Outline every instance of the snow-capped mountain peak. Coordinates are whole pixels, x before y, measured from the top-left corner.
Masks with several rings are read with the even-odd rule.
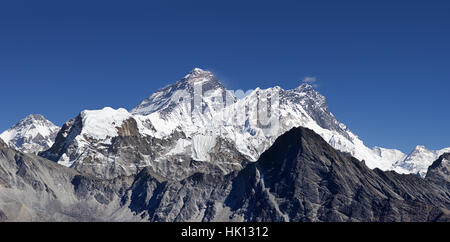
[[[155,112],[160,112],[163,117],[175,110],[177,106],[183,106],[188,109],[189,112],[194,109],[193,105],[196,105],[195,100],[199,104],[210,104],[219,101],[223,101],[220,103],[235,102],[236,98],[231,92],[227,91],[223,84],[209,71],[205,71],[199,68],[194,68],[192,71],[177,82],[160,89],[142,102],[138,106],[131,110],[131,113],[135,115],[143,115],[145,116]],[[213,109],[220,109],[224,107],[216,107]]]
[[[414,150],[413,152],[419,152],[430,151],[423,145],[417,145]]]
[[[302,83],[301,85],[291,91],[291,92],[300,94],[310,98],[311,99],[312,99],[319,105],[325,105],[327,109],[328,107],[328,106],[326,102],[326,98],[317,91],[315,90],[313,86],[307,83]]]
[[[301,83],[299,86],[294,89],[296,91],[301,92],[310,91],[314,91],[315,93],[315,90],[313,86],[307,83]]]
[[[425,146],[421,145],[417,145],[413,151],[402,160],[399,161],[394,164],[395,170],[400,173],[411,173],[418,174],[423,177],[425,177],[429,166],[443,154],[449,152],[450,152],[450,147],[439,150],[428,150]]]
[[[25,118],[19,121],[19,122],[9,129],[0,134],[0,137],[10,146],[21,151],[29,153],[37,153],[44,150],[49,148],[53,145],[56,135],[60,128],[51,122],[41,115],[37,114],[31,114]]]
[[[213,78],[214,76],[212,73],[212,72],[198,68],[194,68],[186,75],[185,75],[183,79],[188,80],[192,82],[197,81],[201,78]]]

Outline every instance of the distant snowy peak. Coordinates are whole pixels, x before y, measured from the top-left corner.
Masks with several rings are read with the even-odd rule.
[[[439,150],[428,150],[424,145],[418,145],[409,155],[402,160],[394,164],[395,170],[400,173],[411,173],[418,174],[423,177],[425,177],[429,166],[443,154],[450,152],[450,147]]]
[[[203,70],[199,68],[194,68],[191,72],[175,83],[159,90],[146,99],[131,111],[132,114],[145,116],[158,111],[164,117],[174,111],[180,111],[175,107],[188,108],[192,108],[191,102],[196,99],[200,103],[206,104],[206,106],[198,108],[206,109],[208,108],[216,111],[222,108],[224,103],[234,103],[237,98],[230,92],[223,85],[211,72]],[[185,110],[190,112],[193,110]]]
[[[55,138],[60,128],[45,118],[41,115],[37,114],[32,114],[21,120],[11,128],[0,134],[0,138],[1,138],[11,147],[24,152],[37,154],[39,152],[45,150],[49,148],[53,145]]]
[[[208,71],[198,68],[194,68],[185,76],[184,76],[183,80],[186,80],[192,83],[193,82],[198,81],[202,79],[211,79],[215,78],[212,72]]]
[[[294,93],[299,93],[306,97],[307,97],[312,100],[313,100],[315,105],[324,109],[327,109],[328,111],[328,105],[326,101],[326,98],[314,89],[314,87],[309,84],[305,83],[302,83],[301,85],[291,91]]]

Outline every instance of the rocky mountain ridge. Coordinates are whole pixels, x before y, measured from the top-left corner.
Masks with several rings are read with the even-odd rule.
[[[31,154],[26,154],[10,148],[0,142],[0,220],[5,221],[208,221],[450,221],[450,198],[448,194],[448,169],[450,154],[445,154],[430,167],[429,176],[423,179],[413,175],[400,175],[394,172],[385,172],[378,169],[371,170],[362,162],[345,153],[337,151],[312,130],[300,127],[292,129],[279,137],[269,149],[262,154],[258,161],[246,165],[242,170],[230,172],[226,175],[209,171],[197,172],[179,181],[166,179],[148,167],[141,169],[137,175],[121,176],[108,180],[100,179]]]

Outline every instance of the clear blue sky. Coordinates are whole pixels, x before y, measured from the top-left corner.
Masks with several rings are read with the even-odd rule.
[[[295,88],[305,76],[317,77],[318,90],[327,97],[331,111],[370,146],[395,147],[409,153],[418,143],[434,149],[450,146],[450,1],[417,1],[278,1],[115,1],[0,1],[0,99],[1,107],[0,130],[6,129],[30,113],[40,113],[59,125],[78,114],[82,109],[97,109],[106,106],[132,108],[157,89],[178,80],[194,67],[212,70],[229,89],[251,89],[258,86],[264,88],[278,85],[286,89]]]

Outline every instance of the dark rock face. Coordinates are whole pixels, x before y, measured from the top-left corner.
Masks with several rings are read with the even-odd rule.
[[[446,195],[450,197],[450,153],[446,153],[442,155],[428,168],[427,176],[426,174],[426,179],[433,183],[438,184],[440,184],[444,189],[445,192],[446,190]]]
[[[55,144],[47,150],[39,153],[39,155],[47,159],[55,161],[59,160],[64,153],[69,147],[70,144],[76,136],[80,134],[82,124],[82,120],[80,116],[78,116],[74,119],[70,120],[65,123],[61,129],[57,134],[55,140]]]
[[[405,221],[429,221],[449,219],[447,210],[450,206],[450,199],[445,188],[412,175],[401,175],[391,172],[386,173],[379,170],[370,170],[363,163],[348,155],[336,151],[310,129],[297,128],[288,132],[279,138],[272,147],[261,156],[258,162],[247,166],[234,180],[233,189],[230,195],[235,197],[229,200],[230,206],[238,211],[245,211],[245,220],[256,221]]]
[[[142,169],[137,175],[123,176],[108,180],[93,177],[36,156],[23,154],[2,146],[0,140],[0,220],[17,221],[229,221],[450,221],[450,200],[448,182],[448,154],[443,156],[433,164],[426,179],[411,175],[400,175],[396,173],[368,169],[363,163],[347,154],[336,151],[318,135],[309,129],[301,128],[294,128],[277,139],[273,146],[264,153],[257,162],[248,164],[244,169],[226,175],[207,169],[180,180],[168,180],[149,167]],[[124,129],[119,132],[128,132],[134,129]],[[125,139],[126,144],[134,141]]]
[[[1,139],[0,140],[0,149],[6,149],[8,147],[5,142]]]

